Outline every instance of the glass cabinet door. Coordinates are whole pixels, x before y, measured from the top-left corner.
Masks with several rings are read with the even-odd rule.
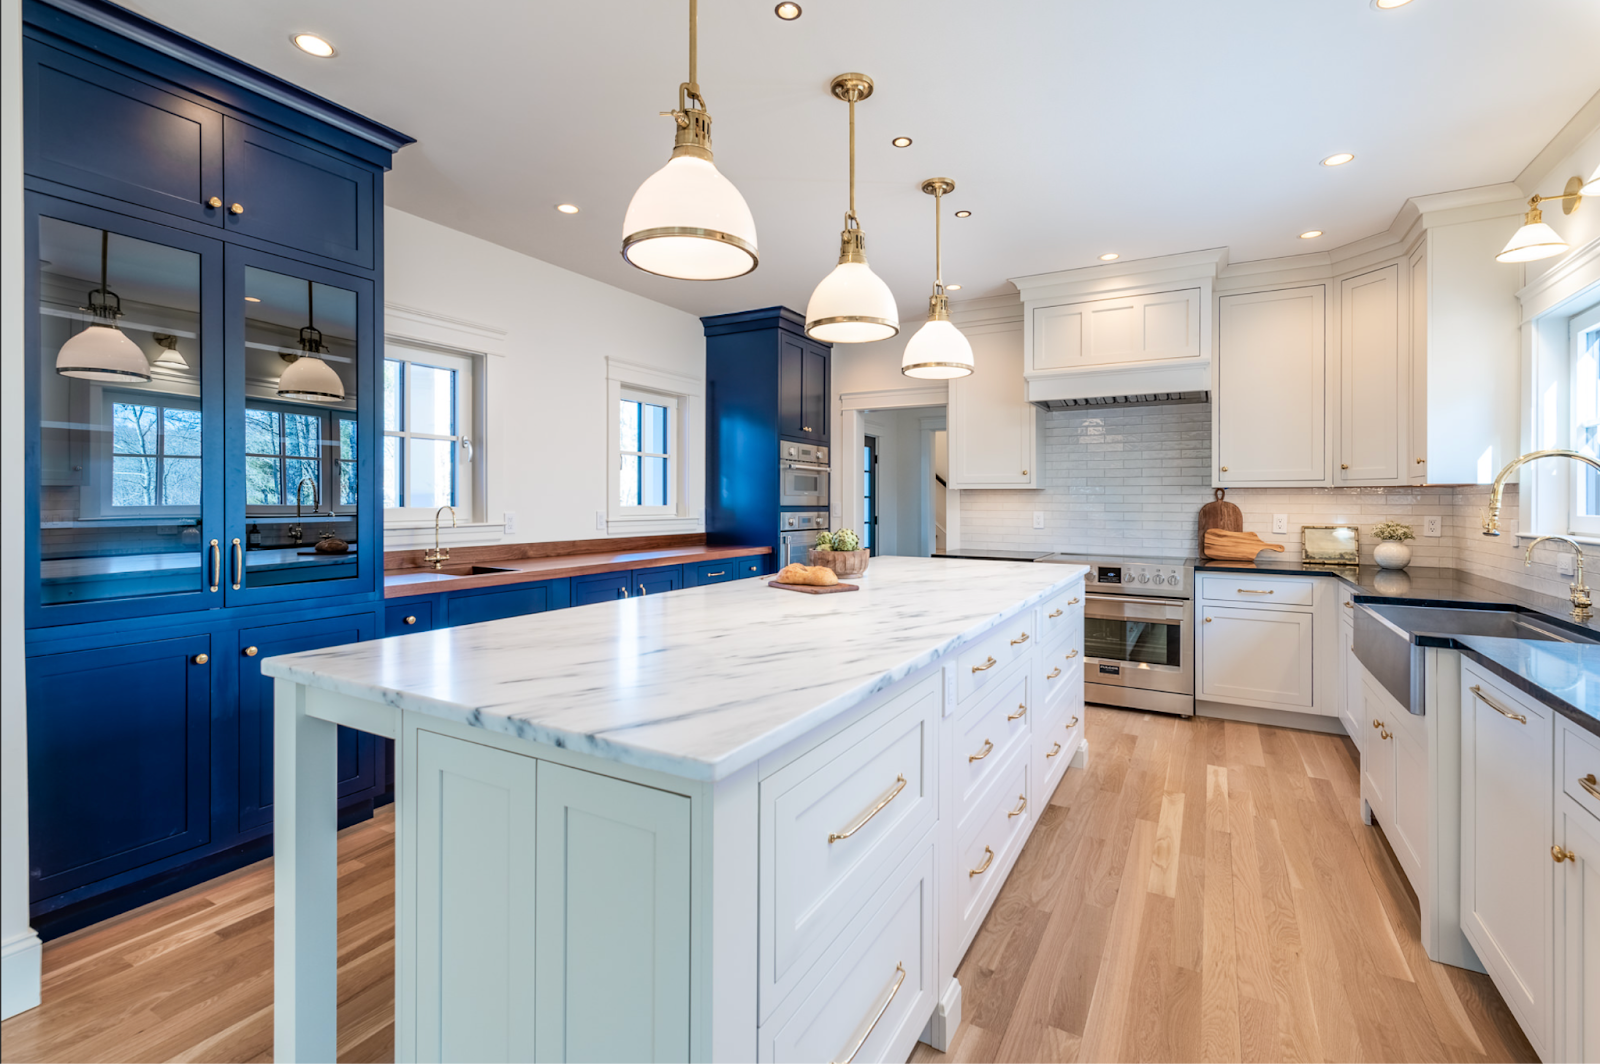
[[[230,605],[254,601],[282,601],[371,590],[383,564],[374,527],[379,501],[372,497],[373,368],[373,287],[369,281],[238,248],[230,248],[228,280],[229,317],[227,543],[227,599]]]
[[[202,307],[221,296],[223,260],[221,243],[42,196],[30,196],[30,241],[35,267],[30,277],[29,380],[33,461],[30,465],[30,625],[219,607],[221,571],[221,324]]]

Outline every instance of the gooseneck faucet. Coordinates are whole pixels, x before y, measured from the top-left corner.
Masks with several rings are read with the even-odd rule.
[[[1499,473],[1493,482],[1490,506],[1484,525],[1483,536],[1500,536],[1498,520],[1501,509],[1504,486],[1511,473],[1528,462],[1549,457],[1561,457],[1584,463],[1600,471],[1600,461],[1576,451],[1561,449],[1548,449],[1530,452],[1512,460]]]
[[[1535,547],[1548,540],[1558,540],[1569,544],[1573,548],[1575,564],[1575,582],[1570,586],[1573,619],[1585,620],[1590,616],[1592,603],[1589,589],[1585,586],[1583,571],[1583,553],[1580,545],[1571,538],[1561,535],[1542,535],[1531,542],[1525,554],[1525,567],[1530,566],[1532,553]]]
[[[452,515],[452,527],[456,527],[456,514],[452,506],[447,504],[437,508],[435,516],[435,548],[424,552],[424,560],[432,563],[433,569],[437,570],[442,569],[444,562],[449,560],[450,552],[448,548],[441,548],[439,544],[440,526],[440,515],[447,509]]]
[[[301,542],[303,535],[303,529],[301,525],[302,513],[303,488],[308,483],[312,486],[313,494],[313,506],[312,517],[318,516],[320,512],[320,500],[317,482],[312,476],[304,476],[297,485],[296,492],[296,522],[288,531],[288,535],[297,545]]]

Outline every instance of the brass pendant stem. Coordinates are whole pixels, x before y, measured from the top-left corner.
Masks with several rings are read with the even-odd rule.
[[[108,277],[108,241],[109,235],[108,230],[102,230],[102,282],[100,288],[103,304],[107,293]]]
[[[855,95],[851,94],[848,101],[849,113],[849,170],[848,174],[849,194],[848,217],[852,219],[856,218],[855,205],[855,173],[856,169],[855,134]]]
[[[689,0],[690,27],[689,38],[689,73],[688,86],[690,95],[699,100],[699,90],[697,78],[697,0]]]
[[[938,293],[943,293],[942,265],[942,189],[935,189],[936,219],[936,273],[935,288]]]

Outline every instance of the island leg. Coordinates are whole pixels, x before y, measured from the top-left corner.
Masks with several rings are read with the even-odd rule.
[[[280,679],[275,688],[274,778],[275,944],[274,1058],[278,1061],[335,1061],[337,1003],[337,821],[336,724],[305,715],[306,688]]]

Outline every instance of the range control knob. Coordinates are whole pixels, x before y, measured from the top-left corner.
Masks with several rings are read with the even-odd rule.
[[[1165,578],[1159,573],[1157,573],[1154,578],[1154,584],[1160,585],[1165,583]]]
[[[1139,583],[1147,583],[1151,580],[1148,572],[1141,572],[1139,576]]]

